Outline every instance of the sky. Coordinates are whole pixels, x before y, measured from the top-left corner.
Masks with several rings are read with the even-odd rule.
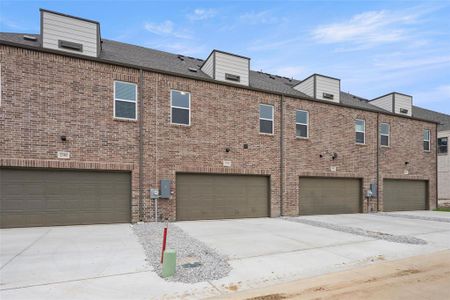
[[[371,99],[394,91],[412,95],[414,104],[425,108],[450,114],[450,1],[168,1],[14,1],[0,0],[0,32],[39,33],[39,7],[99,21],[101,25],[101,37],[179,54],[206,59],[213,48],[251,57],[251,69],[289,77],[301,80],[314,73],[341,78],[341,90]]]

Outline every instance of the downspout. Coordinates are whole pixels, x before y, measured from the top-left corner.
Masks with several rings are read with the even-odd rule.
[[[379,132],[379,128],[380,124],[379,123],[379,119],[380,113],[377,113],[377,125],[376,132],[377,146],[376,155],[377,153],[376,163],[377,177],[376,181],[377,189],[377,207],[376,211],[379,212],[379,206],[380,188],[380,173],[379,168],[380,170],[379,163],[379,151],[380,147],[379,143],[380,141]]]
[[[144,180],[144,133],[143,129],[144,125],[144,103],[143,99],[144,89],[144,78],[143,71],[141,68],[139,71],[140,74],[139,77],[139,117],[138,115],[139,121],[139,220],[142,221],[144,220],[144,186],[143,188]]]
[[[439,125],[435,124],[435,154],[436,170],[435,177],[436,183],[435,181],[436,191],[436,208],[440,207],[439,206],[439,202],[438,185],[438,171],[439,173],[438,166],[438,143],[437,145],[438,137],[438,126]]]
[[[280,100],[280,127],[281,125],[280,132],[280,216],[283,216],[283,208],[285,184],[284,177],[284,129],[285,131],[284,124],[284,97],[285,96],[281,95]]]

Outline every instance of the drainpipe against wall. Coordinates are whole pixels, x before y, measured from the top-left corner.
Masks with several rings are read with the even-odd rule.
[[[438,183],[438,171],[439,173],[438,166],[438,142],[437,144],[438,138],[438,124],[435,124],[435,153],[436,171],[435,177],[436,183],[435,181],[436,191],[436,208],[439,208],[439,204]]]
[[[376,211],[379,212],[379,202],[380,192],[380,188],[379,161],[379,151],[380,147],[379,142],[380,142],[379,131],[379,119],[380,113],[377,113],[377,127],[375,132],[376,132],[377,145],[376,156],[377,154],[376,163],[376,167],[377,173],[376,177],[377,193],[377,207]]]
[[[144,220],[144,189],[143,185],[144,181],[144,172],[143,168],[144,162],[143,164],[144,156],[144,134],[143,130],[144,122],[144,96],[143,98],[144,90],[144,80],[143,71],[141,68],[139,71],[140,75],[139,76],[139,111],[138,115],[139,121],[139,220],[142,221]]]
[[[285,183],[284,178],[284,97],[285,96],[281,95],[280,100],[280,132],[280,216],[283,216],[283,211],[284,191],[284,187]]]

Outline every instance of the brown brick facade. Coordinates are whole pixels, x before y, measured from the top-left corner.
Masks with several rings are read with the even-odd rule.
[[[377,118],[391,124],[391,148],[379,150],[380,178],[408,178],[429,180],[430,208],[434,207],[436,196],[436,152],[424,153],[422,149],[422,128],[431,128],[433,150],[435,143],[435,124],[323,103],[289,98],[242,88],[143,71],[143,89],[139,98],[143,103],[143,110],[138,113],[143,122],[143,169],[139,171],[139,121],[123,121],[113,119],[113,83],[115,79],[140,84],[139,70],[58,55],[0,45],[2,92],[0,111],[0,134],[2,141],[0,148],[0,166],[132,171],[132,221],[139,221],[139,172],[143,171],[144,220],[150,221],[154,216],[153,205],[148,195],[148,188],[158,186],[160,179],[171,179],[173,194],[172,200],[159,200],[159,212],[172,220],[176,218],[176,174],[180,172],[201,173],[260,174],[271,176],[271,217],[279,216],[281,207],[285,215],[298,215],[298,184],[300,176],[333,176],[362,178],[364,191],[377,180]],[[170,124],[170,89],[191,92],[191,127]],[[275,109],[274,135],[259,135],[259,114],[258,107],[260,103],[272,104]],[[306,140],[295,139],[295,109],[307,110],[310,114],[310,138]],[[366,119],[366,145],[356,145],[354,141],[354,118]],[[57,151],[70,151],[70,160],[59,160],[56,156]],[[284,110],[283,146],[281,146],[281,114]],[[404,161],[408,161],[409,175],[404,175]],[[232,167],[223,167],[224,159],[232,162]],[[60,135],[67,135],[67,142],[61,142]],[[338,153],[337,159],[331,160],[331,153]],[[281,150],[285,159],[281,165]],[[376,198],[371,207],[376,209]],[[333,173],[330,166],[337,167]]]

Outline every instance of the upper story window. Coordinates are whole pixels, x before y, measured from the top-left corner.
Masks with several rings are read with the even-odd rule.
[[[448,137],[440,137],[442,138],[438,138],[438,153],[441,154],[447,154],[448,152]]]
[[[355,136],[355,140],[357,144],[365,144],[365,120],[360,119],[356,119],[355,122],[355,131],[356,135]]]
[[[390,125],[387,123],[381,123],[380,126],[380,145],[382,146],[389,147],[390,145]]]
[[[424,151],[430,151],[431,148],[430,143],[431,137],[431,133],[429,129],[424,129],[423,132],[423,147]]]
[[[274,128],[274,107],[271,105],[264,104],[260,104],[259,107],[259,117],[260,129],[260,133],[269,134],[273,134]]]
[[[118,81],[114,81],[114,116],[115,118],[135,120],[137,119],[137,85],[133,83],[124,82]]]
[[[301,110],[297,110],[296,113],[296,137],[301,138],[308,138],[309,136],[309,113],[306,111]]]
[[[188,92],[179,91],[175,90],[171,90],[171,123],[174,124],[190,126],[190,122],[191,114],[190,110],[191,102],[191,94]]]

